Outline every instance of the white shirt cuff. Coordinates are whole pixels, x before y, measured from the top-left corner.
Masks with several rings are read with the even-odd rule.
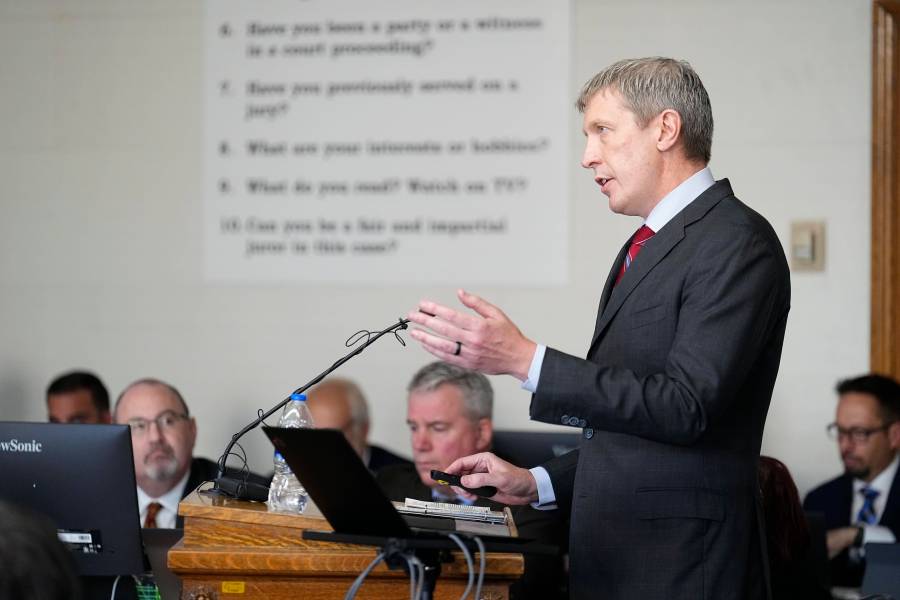
[[[529,470],[535,479],[537,485],[538,497],[538,502],[530,504],[532,507],[538,510],[551,510],[557,508],[555,495],[550,477],[545,468],[538,466]]]
[[[892,531],[888,527],[877,525],[865,525],[863,528],[863,544],[870,543],[895,543],[896,539]]]
[[[528,377],[521,385],[522,389],[535,393],[537,389],[543,361],[546,350],[546,346],[538,343],[528,372]]]

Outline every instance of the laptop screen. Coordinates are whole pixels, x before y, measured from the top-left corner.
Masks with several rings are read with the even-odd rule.
[[[347,441],[342,432],[330,429],[314,429],[262,427],[266,434],[285,459],[319,509],[337,533],[392,537],[409,537],[412,531],[381,490],[371,473]]]
[[[865,545],[866,565],[861,590],[866,595],[880,594],[900,599],[900,544],[869,543]]]

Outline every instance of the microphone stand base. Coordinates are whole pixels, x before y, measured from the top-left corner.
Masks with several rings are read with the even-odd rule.
[[[210,492],[216,493],[237,499],[264,502],[268,500],[269,488],[263,485],[244,480],[240,478],[223,476],[215,479],[215,485]]]

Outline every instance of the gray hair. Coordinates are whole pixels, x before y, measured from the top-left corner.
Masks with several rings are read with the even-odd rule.
[[[476,421],[482,418],[492,418],[493,398],[493,392],[490,382],[483,374],[440,361],[436,361],[421,368],[413,377],[407,388],[409,393],[416,392],[430,392],[445,384],[453,385],[459,389],[463,396],[464,402],[464,411],[469,419]]]
[[[708,163],[710,159],[713,130],[713,119],[709,97],[699,77],[688,62],[664,57],[649,57],[645,58],[621,60],[605,68],[584,85],[575,105],[582,114],[591,100],[599,92],[610,89],[620,93],[628,109],[634,113],[640,126],[644,127],[654,117],[669,108],[678,112],[682,120],[682,137],[687,158]]]

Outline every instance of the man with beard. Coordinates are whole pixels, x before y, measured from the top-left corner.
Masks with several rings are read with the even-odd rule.
[[[131,428],[138,501],[142,526],[166,528],[183,527],[182,520],[177,514],[179,501],[205,481],[214,479],[218,470],[215,462],[203,458],[193,458],[192,454],[196,439],[197,427],[183,398],[176,388],[159,380],[147,378],[136,381],[125,388],[116,402],[113,421],[118,424],[128,424]]]
[[[863,544],[871,542],[895,543],[900,537],[900,480],[897,476],[900,444],[900,384],[891,378],[879,375],[867,375],[840,382],[836,389],[839,396],[835,422],[828,426],[828,433],[837,441],[845,473],[813,490],[805,498],[805,510],[824,513],[833,586],[860,586],[864,569]]]

